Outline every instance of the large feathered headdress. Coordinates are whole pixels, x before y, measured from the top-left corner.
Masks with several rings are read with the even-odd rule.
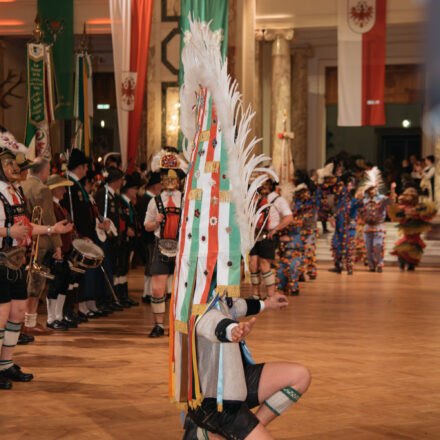
[[[182,210],[182,218],[173,288],[170,322],[171,385],[170,396],[183,406],[200,404],[202,397],[197,375],[196,347],[193,341],[197,319],[207,310],[208,305],[216,295],[240,296],[241,256],[246,257],[255,242],[255,231],[260,212],[257,208],[257,190],[272,172],[261,165],[268,158],[263,155],[253,156],[252,151],[258,140],[254,138],[248,141],[251,121],[254,115],[250,107],[243,109],[237,82],[232,80],[227,71],[227,62],[222,60],[218,34],[210,30],[209,24],[193,21],[189,16],[190,30],[185,36],[185,46],[182,52],[184,83],[180,91],[181,128],[185,138],[184,154],[189,164]],[[188,347],[192,347],[191,353],[187,353]]]
[[[384,186],[380,170],[376,166],[366,171],[365,170],[365,174],[359,185],[358,190],[364,193],[369,189],[376,188],[379,192],[383,192]]]
[[[7,153],[7,152],[11,153],[15,156],[18,153],[22,153],[26,155],[28,150],[26,146],[16,141],[15,137],[9,132],[5,131],[5,132],[0,133],[0,153]]]
[[[320,184],[322,184],[324,182],[324,178],[334,176],[333,172],[334,168],[334,163],[331,162],[323,167],[323,168],[317,170],[318,182]]]
[[[187,172],[188,164],[182,156],[182,155],[175,152],[162,149],[153,156],[151,163],[151,169],[154,173],[164,169],[173,169],[175,170],[180,169],[185,173]]]

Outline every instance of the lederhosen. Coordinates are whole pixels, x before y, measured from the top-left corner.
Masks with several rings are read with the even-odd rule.
[[[268,240],[267,235],[269,231],[266,227],[269,216],[270,210],[275,202],[279,196],[276,196],[268,205],[261,214],[263,215],[262,227],[263,229],[258,230],[259,236],[257,241],[254,246],[249,253],[249,255],[257,255],[262,258],[269,260],[273,260],[275,257],[275,253],[278,243],[278,238],[274,237]]]
[[[9,268],[0,263],[0,303],[7,303],[13,300],[27,300],[27,291],[25,269],[25,265],[23,264],[16,270]],[[11,205],[5,196],[0,191],[0,200],[3,204],[6,218],[4,227],[12,227],[14,224],[14,217],[27,215],[26,207],[23,196],[19,194],[21,203],[18,205]],[[0,251],[1,253],[17,252],[16,262],[19,266],[22,258],[24,264],[25,248],[21,247],[13,246],[13,241],[12,237],[3,237],[2,244]]]
[[[150,272],[154,249],[155,240],[154,231],[146,231],[144,226],[144,222],[147,209],[149,203],[153,197],[146,192],[142,197],[138,199],[138,203],[136,205],[137,213],[141,227],[141,238],[142,244],[145,254],[145,269],[144,276],[151,276]]]
[[[169,254],[167,255],[164,253],[162,243],[167,216],[168,213],[176,214],[180,216],[181,212],[181,207],[164,207],[162,199],[160,195],[159,195],[154,198],[159,213],[164,217],[160,225],[160,238],[156,237],[155,242],[152,262],[150,271],[152,275],[162,275],[171,274],[174,272],[175,264],[175,256],[173,257]],[[177,229],[175,241],[176,241],[176,251],[179,226]]]

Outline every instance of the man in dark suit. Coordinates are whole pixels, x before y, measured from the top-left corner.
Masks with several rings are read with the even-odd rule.
[[[160,172],[149,172],[146,177],[147,181],[145,188],[145,192],[142,196],[138,196],[136,207],[136,211],[139,224],[144,225],[146,213],[150,200],[159,195],[162,189]],[[150,270],[152,259],[155,239],[154,236],[154,232],[145,230],[145,228],[141,228],[141,239],[144,247],[146,264],[144,275],[144,289],[142,299],[143,302],[147,303],[151,303],[151,274]]]

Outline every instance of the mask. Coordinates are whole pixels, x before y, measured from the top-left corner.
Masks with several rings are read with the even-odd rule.
[[[20,169],[15,160],[15,158],[7,157],[2,159],[1,160],[1,164],[3,171],[4,174],[6,178],[9,182],[14,182],[20,179]]]
[[[162,179],[162,185],[165,190],[175,190],[178,186],[178,179],[174,178],[169,178],[171,177],[164,176]]]

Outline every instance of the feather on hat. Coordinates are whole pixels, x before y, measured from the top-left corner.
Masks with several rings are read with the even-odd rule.
[[[326,177],[330,177],[334,176],[333,172],[334,168],[334,164],[331,162],[323,167],[323,168],[317,170],[318,182],[320,184],[322,184],[324,182],[324,178]]]

